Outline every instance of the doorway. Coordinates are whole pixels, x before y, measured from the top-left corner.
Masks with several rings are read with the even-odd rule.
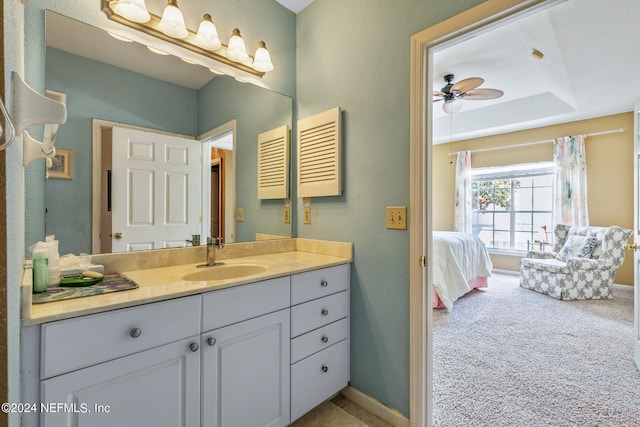
[[[432,202],[431,159],[433,106],[431,100],[433,50],[454,43],[462,37],[471,37],[476,33],[513,18],[550,6],[562,0],[490,0],[412,36],[411,43],[410,109],[410,226],[413,231],[410,238],[410,414],[411,426],[431,426],[433,406],[432,395],[432,365],[433,355],[431,325],[432,321],[432,303],[431,284],[432,219],[430,213]]]

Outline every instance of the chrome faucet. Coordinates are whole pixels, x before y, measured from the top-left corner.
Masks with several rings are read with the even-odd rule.
[[[221,237],[207,237],[207,253],[206,266],[216,266],[216,249],[223,249],[224,245]]]

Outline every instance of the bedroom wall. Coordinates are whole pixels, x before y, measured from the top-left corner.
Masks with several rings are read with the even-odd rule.
[[[633,229],[633,112],[614,115],[492,136],[433,146],[433,224],[435,230],[453,230],[453,202],[455,174],[455,164],[451,164],[449,153],[468,149],[504,146],[543,140],[574,134],[593,133],[615,129],[624,128],[626,132],[588,137],[586,145],[587,159],[589,215],[590,224],[596,226],[617,225]],[[476,153],[472,153],[472,166],[482,167],[552,160],[553,152],[551,143],[524,147]],[[490,254],[495,268],[518,271],[520,256],[513,255]],[[623,265],[616,274],[615,283],[633,285],[633,256],[629,251]]]

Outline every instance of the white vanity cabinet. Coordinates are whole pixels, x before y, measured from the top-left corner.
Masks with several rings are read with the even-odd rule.
[[[203,296],[203,329],[208,331],[202,334],[202,426],[224,427],[229,426],[285,426],[289,424],[289,383],[290,277],[284,277],[210,293]]]
[[[164,426],[223,427],[286,426],[346,386],[349,379],[349,264],[275,278],[122,309],[23,327],[22,362],[23,402],[37,402],[39,411],[22,415],[22,426]]]
[[[348,385],[350,376],[349,321],[349,285],[350,279],[349,264],[293,275],[291,279],[291,293],[292,297],[291,322],[291,422],[295,420]]]
[[[40,401],[44,405],[39,408],[41,426],[139,426],[143,425],[166,426],[200,426],[200,340],[201,296],[193,296],[43,324],[40,330]]]

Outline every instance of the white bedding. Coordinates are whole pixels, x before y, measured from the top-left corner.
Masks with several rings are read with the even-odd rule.
[[[433,274],[433,284],[439,296],[446,308],[450,310],[457,299],[471,290],[468,282],[478,277],[487,277],[491,275],[492,264],[488,253],[480,238],[472,234],[452,232],[433,231],[433,252],[432,256]]]

